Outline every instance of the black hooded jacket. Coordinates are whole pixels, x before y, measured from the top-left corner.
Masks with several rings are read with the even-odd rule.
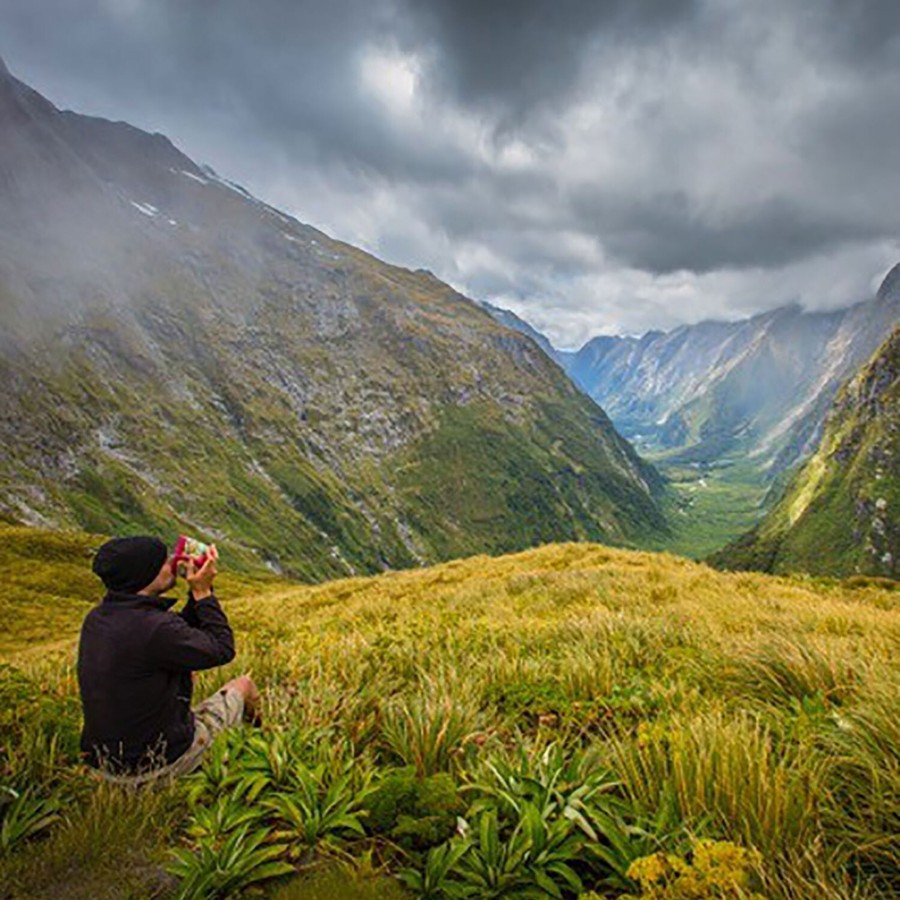
[[[192,744],[194,730],[192,711],[192,671],[212,668],[230,662],[235,656],[233,632],[215,596],[196,601],[191,596],[181,613],[169,612],[173,599],[110,591],[101,603],[88,614],[82,626],[77,667],[84,717],[81,747],[87,762],[94,767],[102,765],[114,771],[133,772],[176,759]]]

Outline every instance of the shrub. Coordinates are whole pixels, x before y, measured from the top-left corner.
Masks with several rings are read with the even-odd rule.
[[[168,870],[181,879],[177,895],[179,900],[207,900],[211,897],[226,896],[254,883],[294,872],[293,867],[280,859],[286,850],[284,845],[266,843],[269,837],[268,829],[251,830],[247,824],[220,842],[209,836],[204,837],[191,847],[172,851],[172,860]]]
[[[419,691],[410,696],[409,693],[394,698],[385,705],[382,736],[385,746],[402,764],[414,766],[418,774],[422,777],[450,770],[457,762],[469,737],[476,732],[479,717],[477,704],[474,698],[464,692],[457,693],[429,677],[424,677]]]
[[[263,808],[275,815],[277,838],[289,841],[299,841],[311,849],[322,843],[329,843],[341,837],[364,834],[361,807],[368,793],[369,788],[353,789],[353,763],[349,762],[340,774],[334,775],[323,762],[311,768],[298,761],[292,767],[289,784],[285,790],[275,792],[262,801]]]
[[[754,879],[754,870],[759,867],[762,857],[757,851],[746,849],[725,841],[700,840],[694,845],[690,861],[674,854],[657,853],[637,860],[630,866],[627,874],[641,885],[641,897],[661,900],[765,900],[760,894],[751,892]]]
[[[42,796],[35,789],[27,789],[21,793],[10,787],[0,787],[0,853],[9,853],[21,842],[43,831],[61,818],[60,813],[64,803],[58,791],[47,796]]]
[[[414,767],[410,766],[390,772],[381,778],[365,802],[367,828],[374,833],[385,834],[406,849],[423,850],[448,840],[455,830],[457,817],[465,808],[453,779],[446,772],[422,778],[418,776]]]

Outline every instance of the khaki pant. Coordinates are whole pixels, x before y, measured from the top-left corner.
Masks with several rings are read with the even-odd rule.
[[[113,775],[97,769],[98,774],[107,782],[127,786],[137,787],[188,774],[199,767],[205,754],[217,734],[242,722],[244,707],[244,696],[235,688],[223,688],[193,708],[195,727],[193,742],[183,754],[167,765],[136,775]]]

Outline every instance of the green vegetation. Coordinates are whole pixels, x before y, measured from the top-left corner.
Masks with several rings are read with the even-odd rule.
[[[621,471],[621,458],[611,457],[597,437],[579,426],[577,413],[563,406],[539,406],[540,418],[518,424],[509,423],[491,403],[472,403],[464,407],[448,407],[435,430],[398,457],[396,480],[413,528],[423,537],[430,558],[445,559],[479,552],[502,553],[559,539],[635,542],[666,531],[666,524],[649,493],[635,487],[633,472]],[[634,459],[635,468],[657,489],[657,474]]]
[[[900,450],[900,331],[899,327],[857,376],[840,391],[831,410],[819,450],[792,478],[781,498],[762,522],[711,557],[717,566],[778,572],[797,571],[840,577],[856,573],[896,578],[900,572],[900,524],[896,513],[900,506],[900,471],[896,465]]]
[[[264,691],[264,729],[241,729],[217,739],[201,771],[166,790],[129,794],[97,783],[76,763],[80,713],[72,667],[79,615],[66,611],[50,634],[23,627],[9,637],[0,671],[3,816],[0,876],[11,898],[38,897],[572,897],[576,896],[886,898],[900,892],[900,665],[900,595],[872,584],[720,573],[681,558],[570,543],[498,558],[474,557],[426,569],[306,586],[223,578],[221,590],[239,638],[239,657],[228,669],[199,676],[198,697],[238,670],[250,669]],[[3,536],[5,579],[31,570],[62,584],[83,565],[91,537],[9,529]],[[6,621],[25,604],[50,611],[56,599],[19,583],[0,600]],[[78,581],[81,613],[89,584]]]
[[[310,582],[484,552],[507,552],[548,540],[593,539],[631,546],[665,531],[665,522],[653,496],[659,492],[659,477],[618,438],[599,410],[557,375],[538,376],[526,394],[499,401],[479,391],[470,373],[448,373],[427,356],[408,369],[433,382],[435,397],[418,413],[381,408],[387,403],[410,407],[411,384],[393,385],[399,373],[367,373],[378,381],[377,390],[347,373],[334,373],[347,386],[331,400],[339,409],[310,404],[301,423],[282,392],[253,371],[221,376],[217,359],[204,360],[183,386],[197,397],[216,397],[195,406],[180,405],[152,373],[139,372],[108,385],[93,376],[91,360],[74,357],[57,385],[38,391],[27,411],[28,421],[54,422],[50,438],[78,445],[77,460],[65,477],[45,479],[28,493],[30,500],[57,524],[94,532],[166,532],[175,528],[220,541],[241,571],[258,572],[268,563],[294,578]],[[49,462],[30,463],[11,442],[5,468],[0,466],[0,496],[18,497]],[[443,399],[451,374],[472,397],[462,404]],[[309,348],[294,345],[283,352],[302,359]],[[173,328],[188,327],[173,314]],[[516,377],[502,370],[496,379]],[[244,378],[242,392],[232,385]]]
[[[669,461],[666,455],[652,456],[647,457],[669,481],[666,492],[665,508],[670,528],[669,532],[658,539],[645,542],[647,549],[663,550],[696,559],[705,558],[755,525],[765,513],[765,502],[772,488],[755,464],[739,459],[730,459],[717,464],[698,463],[691,465]]]

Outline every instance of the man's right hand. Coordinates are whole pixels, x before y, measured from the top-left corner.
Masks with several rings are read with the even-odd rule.
[[[212,595],[212,585],[216,572],[216,562],[218,558],[218,552],[214,545],[210,545],[208,551],[208,558],[198,570],[192,560],[188,560],[186,567],[185,577],[195,600],[202,600]]]

